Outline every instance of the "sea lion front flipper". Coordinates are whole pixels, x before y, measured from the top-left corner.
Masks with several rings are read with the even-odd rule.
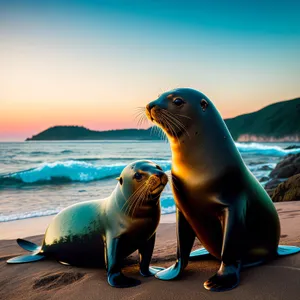
[[[139,249],[140,263],[140,274],[145,277],[153,276],[158,272],[163,270],[166,268],[154,266],[150,266],[150,264],[152,256],[155,243],[156,234],[154,233],[150,239],[146,241],[143,245],[141,245]]]
[[[223,238],[223,242],[221,255],[221,259],[222,263],[217,273],[207,280],[204,284],[204,288],[211,291],[215,291],[219,292],[233,289],[238,285],[240,280],[241,260],[241,254],[243,246],[243,239],[244,227],[243,214],[240,212],[243,211],[242,205],[246,202],[242,199],[238,199],[239,203],[235,202],[234,205],[229,206],[224,209],[224,213],[222,217]]]
[[[123,274],[121,270],[121,266],[120,257],[123,257],[120,251],[120,238],[114,238],[107,236],[105,246],[105,260],[107,269],[108,283],[113,287],[121,288],[132,287],[140,284],[141,282],[138,280],[133,278],[127,277]]]
[[[175,264],[168,268],[164,270],[157,273],[155,277],[162,280],[170,280],[174,279],[179,276],[184,269],[188,263],[189,257],[195,238],[195,234],[193,230],[187,221],[182,213],[181,213],[177,207],[176,213],[177,237],[177,260]]]

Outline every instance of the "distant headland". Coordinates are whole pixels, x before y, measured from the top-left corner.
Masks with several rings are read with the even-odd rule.
[[[229,129],[234,140],[244,142],[274,142],[283,141],[300,142],[300,98],[279,102],[269,105],[258,111],[251,113],[245,114],[232,118],[224,120]],[[151,133],[151,128],[147,129],[125,129],[119,130],[97,131],[91,130],[82,126],[53,126],[31,137],[26,139],[26,141],[83,140],[160,140],[160,137]]]

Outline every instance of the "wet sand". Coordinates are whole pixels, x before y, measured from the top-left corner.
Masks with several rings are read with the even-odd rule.
[[[48,260],[27,264],[7,265],[6,260],[14,256],[27,253],[16,244],[15,238],[20,237],[25,238],[38,244],[42,242],[43,234],[52,216],[4,223],[0,224],[0,299],[92,299],[231,299],[245,300],[250,299],[299,299],[300,291],[300,254],[281,258],[264,265],[247,269],[242,272],[240,285],[236,289],[221,293],[214,293],[206,291],[203,287],[203,282],[217,271],[220,262],[213,260],[191,261],[180,279],[168,282],[158,280],[154,278],[144,278],[138,274],[137,253],[131,255],[127,260],[124,269],[125,274],[142,280],[142,285],[133,288],[121,289],[111,288],[106,281],[106,273],[105,269],[80,268],[62,265],[55,261]],[[175,261],[176,245],[175,215],[163,215],[157,233],[157,240],[151,264],[165,267],[169,266]],[[295,245],[300,246],[300,202],[275,203],[281,220],[281,244]],[[196,240],[194,248],[199,247],[200,243]]]

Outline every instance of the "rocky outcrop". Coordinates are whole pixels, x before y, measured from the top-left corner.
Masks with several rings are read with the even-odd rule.
[[[300,173],[300,153],[296,154],[291,154],[286,157],[280,162],[276,165],[275,169],[270,173],[270,177],[273,178],[279,178],[283,179],[284,178],[288,178],[292,176]]]
[[[293,201],[297,201],[300,200],[300,174],[298,174],[291,177],[287,180],[279,184],[275,190],[274,191],[271,197],[272,197],[273,202]]]
[[[296,154],[291,154],[287,156],[277,164],[273,171],[269,175],[271,179],[265,186],[266,190],[274,202],[291,201],[295,201],[300,200],[300,153]]]

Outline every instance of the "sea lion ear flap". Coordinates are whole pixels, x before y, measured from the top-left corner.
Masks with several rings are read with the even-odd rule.
[[[118,180],[121,186],[123,184],[123,180],[122,177],[117,177],[116,180]]]
[[[208,106],[208,102],[204,99],[202,99],[200,103],[202,110],[205,111],[206,110]]]

